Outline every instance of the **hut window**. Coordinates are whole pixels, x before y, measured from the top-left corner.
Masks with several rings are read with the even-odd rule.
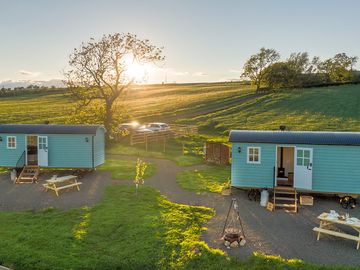
[[[16,149],[16,137],[14,136],[7,136],[7,148],[10,149]]]
[[[247,163],[256,164],[260,164],[261,162],[261,148],[259,147],[248,147],[247,150]]]

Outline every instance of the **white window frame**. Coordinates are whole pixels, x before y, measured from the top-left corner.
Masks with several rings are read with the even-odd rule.
[[[247,163],[250,164],[261,164],[261,147],[253,146],[248,146],[247,149]],[[258,151],[258,161],[250,161],[250,149],[257,149]]]
[[[16,149],[17,147],[17,143],[16,136],[7,136],[7,149]],[[13,146],[9,146],[9,139],[14,139],[12,143],[15,145]]]

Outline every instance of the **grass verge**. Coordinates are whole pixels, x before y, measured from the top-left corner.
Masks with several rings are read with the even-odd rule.
[[[132,180],[135,178],[136,172],[136,161],[130,160],[125,160],[107,159],[105,163],[101,166],[100,165],[99,170],[103,170],[110,171],[112,179],[123,180]],[[147,162],[148,166],[145,172],[145,178],[147,178],[155,174],[156,170],[156,166],[152,163],[148,163]]]
[[[178,173],[177,177],[177,181],[180,186],[185,189],[196,192],[213,192],[220,193],[224,188],[229,186],[230,176],[230,166],[212,166],[207,169],[201,170],[188,170]]]

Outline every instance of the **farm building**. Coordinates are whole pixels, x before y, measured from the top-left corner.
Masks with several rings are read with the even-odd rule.
[[[44,167],[69,168],[80,168],[89,169],[94,168],[104,163],[105,157],[105,130],[102,126],[94,125],[50,125],[45,124],[41,125],[19,124],[4,124],[0,126],[0,167],[19,168],[29,165]]]
[[[341,194],[339,193],[360,194],[360,132],[303,132],[281,131],[260,131],[232,130],[229,139],[232,144],[232,186],[247,188],[271,188],[284,186],[308,192]]]

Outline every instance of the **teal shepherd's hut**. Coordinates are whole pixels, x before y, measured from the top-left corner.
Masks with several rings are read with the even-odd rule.
[[[232,130],[229,139],[232,144],[232,163],[231,182],[233,187],[248,188],[273,188],[277,186],[287,186],[308,192],[341,194],[340,193],[360,194],[360,132],[326,132],[284,131],[266,131]]]
[[[104,163],[105,159],[105,130],[103,126],[95,125],[59,125],[45,124],[41,125],[21,124],[4,124],[0,126],[0,167],[17,168],[29,165],[34,165],[42,167],[92,169]]]

